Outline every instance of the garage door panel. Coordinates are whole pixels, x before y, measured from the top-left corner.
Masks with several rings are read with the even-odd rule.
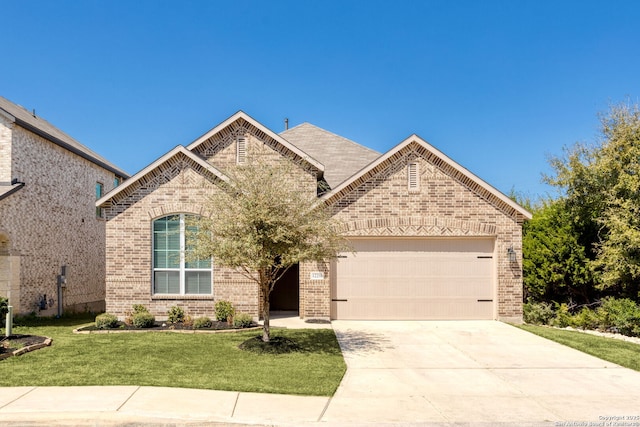
[[[493,239],[453,239],[362,239],[353,242],[356,253],[350,253],[339,259],[334,270],[336,280],[333,291],[333,317],[341,319],[492,319],[494,314]]]
[[[435,282],[413,281],[401,283],[395,282],[391,280],[372,283],[366,280],[359,279],[355,279],[350,282],[351,287],[341,287],[340,292],[336,295],[340,298],[361,298],[364,293],[360,290],[365,289],[368,298],[413,296],[416,297],[457,297],[462,298],[467,297],[471,298],[480,297],[484,299],[492,297],[492,290],[490,284],[478,283],[470,282],[468,278],[460,278],[455,280],[449,280],[445,283],[439,282]]]
[[[377,298],[373,299],[351,299],[348,306],[342,303],[337,303],[337,309],[336,314],[337,318],[366,319],[372,320],[371,311],[375,312],[375,320],[414,320],[418,319],[433,320],[459,319],[459,320],[484,319],[491,318],[493,314],[493,307],[491,302],[479,302],[473,299],[429,298],[422,299],[418,298],[391,298],[385,302]]]

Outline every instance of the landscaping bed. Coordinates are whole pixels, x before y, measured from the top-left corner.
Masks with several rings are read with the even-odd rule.
[[[35,335],[12,335],[8,337],[5,336],[0,339],[0,360],[13,356],[17,356],[32,351],[51,345],[52,340],[48,337]]]
[[[94,324],[89,325],[74,329],[74,333],[101,333],[134,332],[156,331],[157,332],[181,332],[185,333],[208,332],[230,332],[243,330],[244,331],[248,330],[259,329],[259,325],[255,323],[245,327],[240,327],[230,326],[227,322],[215,321],[211,321],[211,326],[195,328],[191,325],[180,322],[176,323],[164,322],[156,322],[151,326],[142,328],[123,322],[119,322],[112,328],[99,328]]]

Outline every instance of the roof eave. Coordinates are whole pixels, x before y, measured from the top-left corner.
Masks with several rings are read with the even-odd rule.
[[[21,127],[75,154],[109,171],[122,178],[129,178],[129,175],[123,171],[113,167],[65,142],[18,118],[15,118],[15,123]]]
[[[14,184],[11,185],[12,188],[7,191],[3,193],[0,193],[0,200],[2,200],[17,192],[25,186],[25,183],[21,182],[20,183]]]
[[[126,181],[112,190],[96,201],[96,207],[100,207],[111,199],[131,186],[140,179],[177,154],[182,153],[195,162],[220,179],[228,182],[229,178],[216,168],[187,149],[183,146],[179,145],[165,154],[131,177]]]

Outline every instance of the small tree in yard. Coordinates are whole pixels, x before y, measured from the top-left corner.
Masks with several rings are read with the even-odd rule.
[[[295,166],[292,161],[284,160],[274,164],[259,158],[227,171],[230,179],[222,191],[215,192],[210,198],[206,207],[211,215],[198,218],[190,229],[195,248],[192,255],[201,259],[213,257],[217,266],[234,268],[247,278],[258,283],[262,300],[262,314],[264,321],[262,341],[270,342],[269,310],[270,306],[270,294],[276,283],[290,267],[300,262],[315,261],[327,261],[336,257],[338,252],[347,248],[344,238],[338,233],[336,221],[332,220],[326,207],[295,178]]]

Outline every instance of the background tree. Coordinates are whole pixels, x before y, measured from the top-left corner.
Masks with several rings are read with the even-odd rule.
[[[214,263],[218,266],[234,268],[247,278],[257,283],[260,290],[262,315],[264,322],[262,340],[266,342],[270,341],[269,297],[276,283],[290,267],[298,263],[310,261],[327,261],[336,257],[337,253],[347,248],[345,239],[339,234],[337,224],[331,217],[326,207],[318,202],[315,192],[301,186],[300,180],[296,178],[297,166],[291,161],[269,162],[264,159],[256,158],[244,165],[237,166],[227,172],[230,179],[224,190],[214,193],[210,198],[206,207],[212,215],[200,217],[194,224],[192,237],[195,241],[195,249],[192,256],[199,258],[213,257]]]
[[[584,246],[579,241],[579,236],[562,201],[547,200],[540,202],[538,206],[531,207],[533,218],[523,225],[523,264],[524,292],[525,300],[538,302],[543,301],[589,303],[594,296],[592,272],[589,268]]]
[[[601,137],[598,145],[590,147],[580,143],[567,150],[562,158],[552,158],[550,162],[556,175],[546,178],[547,182],[561,189],[564,206],[588,258],[588,264],[594,273],[594,286],[605,294],[626,297],[639,301],[640,269],[640,220],[639,216],[640,196],[640,112],[637,105],[620,104],[611,107],[609,112],[601,117]]]

